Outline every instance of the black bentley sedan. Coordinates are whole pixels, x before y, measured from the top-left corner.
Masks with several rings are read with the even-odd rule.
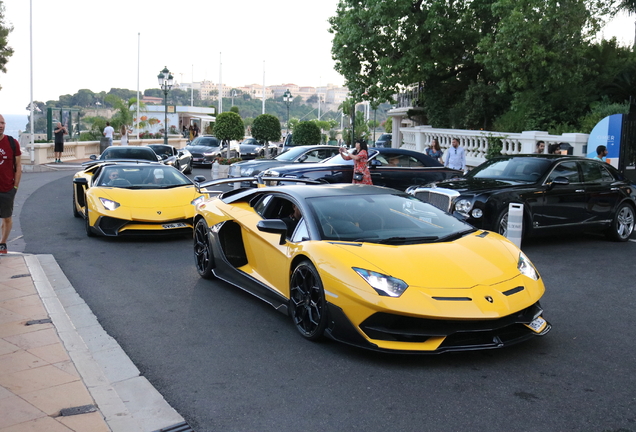
[[[432,182],[461,177],[463,172],[444,167],[437,161],[423,153],[404,149],[388,148],[369,148],[369,164],[373,185],[388,187],[404,191],[409,187],[415,185],[423,185]],[[338,154],[319,163],[306,163],[280,166],[272,168],[264,172],[264,176],[307,179],[329,183],[351,183],[353,178],[353,161],[344,159]]]
[[[634,231],[634,216],[636,212],[636,187],[612,166],[602,161],[571,156],[533,154],[497,157],[482,164],[461,179],[441,182],[421,187],[409,188],[408,192],[419,198],[447,211],[478,228],[487,229],[506,235],[509,203],[524,204],[523,234],[528,235],[548,234],[553,232],[600,230],[613,240],[626,241]]]

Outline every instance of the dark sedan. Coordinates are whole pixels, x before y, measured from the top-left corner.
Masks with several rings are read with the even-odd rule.
[[[294,147],[272,159],[260,159],[238,162],[231,166],[240,166],[240,174],[235,177],[245,177],[254,176],[266,170],[280,166],[298,163],[316,163],[332,157],[339,154],[339,147],[326,145],[314,145],[312,146],[300,146]]]
[[[186,149],[178,149],[174,146],[162,144],[150,144],[149,146],[162,160],[164,164],[173,166],[180,171],[186,174],[190,174],[192,171],[192,154]]]
[[[407,191],[419,198],[447,211],[478,228],[492,230],[503,235],[507,234],[509,203],[524,204],[523,235],[571,231],[600,230],[613,240],[626,241],[634,231],[634,217],[636,209],[636,187],[614,168],[605,162],[578,157],[555,155],[518,155],[493,158],[473,170],[463,179],[442,182],[422,188],[412,188]]]
[[[460,177],[463,172],[443,167],[438,161],[422,153],[405,149],[387,148],[370,148],[369,153],[369,166],[372,179],[374,185],[389,187],[400,190],[404,190],[413,185],[422,185],[432,182]],[[320,163],[287,165],[270,169],[263,173],[264,176],[307,179],[330,183],[351,183],[353,178],[353,161],[343,159],[339,154]]]
[[[102,161],[106,160],[113,161],[137,160],[155,162],[160,162],[161,158],[149,147],[130,146],[110,146],[103,151],[100,156],[94,155],[90,155],[91,162],[87,162],[89,165],[94,163],[94,161]]]

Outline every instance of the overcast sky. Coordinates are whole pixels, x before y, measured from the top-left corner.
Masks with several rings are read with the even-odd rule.
[[[31,0],[33,17],[33,99],[46,102],[85,88],[97,92],[118,88],[136,89],[139,68],[139,89],[157,88],[157,74],[167,65],[178,82],[209,80],[218,83],[220,61],[224,84],[237,87],[252,83],[262,84],[264,72],[266,85],[293,83],[300,85],[318,86],[330,83],[344,85],[344,78],[334,71],[331,50],[332,35],[328,31],[328,18],[334,15],[338,0],[245,0],[231,1],[181,0],[176,2],[129,0],[111,0],[104,2],[89,0]],[[7,65],[7,74],[0,74],[0,114],[25,114],[31,96],[30,83],[30,0],[4,0],[6,22],[14,26],[14,30],[9,36],[9,45],[15,50]],[[626,44],[633,40],[634,30],[633,18],[623,16],[604,31],[605,38],[616,36]]]

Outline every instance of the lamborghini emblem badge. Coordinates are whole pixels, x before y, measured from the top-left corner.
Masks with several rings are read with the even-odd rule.
[[[161,211],[157,211],[157,214],[160,215],[161,215],[162,212]]]
[[[485,298],[489,303],[493,303],[494,301],[492,297],[490,296],[485,296]]]

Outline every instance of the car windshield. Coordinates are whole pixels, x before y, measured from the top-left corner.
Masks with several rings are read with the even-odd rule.
[[[188,145],[195,146],[202,146],[217,147],[220,145],[219,144],[218,140],[214,137],[197,137]]]
[[[137,147],[108,147],[101,155],[99,160],[120,159],[124,159],[147,160],[156,162],[158,160],[155,152],[151,148]]]
[[[173,152],[172,147],[164,145],[149,145],[149,146],[156,154],[162,156],[160,155],[172,156]]]
[[[178,187],[192,184],[187,177],[177,170],[171,167],[159,165],[135,166],[121,166],[113,165],[104,167],[96,182],[97,186],[121,188],[134,189],[160,189]]]
[[[339,154],[336,155],[330,158],[326,159],[319,163],[322,163],[330,165],[353,165],[353,160],[346,160]],[[369,149],[368,151],[369,157],[369,159],[373,158],[377,153],[377,151]]]
[[[273,159],[275,159],[279,161],[293,161],[295,160],[309,149],[305,148],[307,147],[296,147],[288,150],[278,156]]]
[[[503,159],[494,159],[482,164],[470,172],[466,177],[477,179],[492,179],[531,182],[536,182],[547,171],[551,164],[551,161],[543,158],[521,157],[514,157]]]
[[[311,198],[307,200],[317,222],[322,240],[340,240],[387,244],[412,244],[450,241],[475,230],[475,228],[442,211],[431,205],[423,202],[412,196],[404,194],[379,194],[375,195],[358,195]]]

